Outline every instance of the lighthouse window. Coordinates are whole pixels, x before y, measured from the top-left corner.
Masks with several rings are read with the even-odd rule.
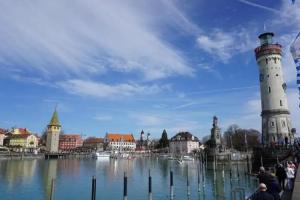
[[[282,101],[281,99],[280,102],[280,106],[283,106]]]
[[[268,64],[268,59],[266,59],[266,64]]]
[[[269,93],[271,93],[271,87],[268,88]]]
[[[277,59],[275,57],[274,59],[275,65],[277,63]]]
[[[276,74],[277,77],[280,75]]]
[[[285,121],[282,121],[282,127],[286,127],[286,125]]]
[[[272,120],[271,125],[272,128],[273,126],[274,128],[275,124]]]

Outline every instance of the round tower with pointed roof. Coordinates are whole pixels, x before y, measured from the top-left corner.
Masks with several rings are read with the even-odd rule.
[[[47,151],[52,152],[58,152],[59,142],[59,136],[61,129],[61,124],[60,124],[56,108],[49,123],[47,127],[47,140],[46,145]]]

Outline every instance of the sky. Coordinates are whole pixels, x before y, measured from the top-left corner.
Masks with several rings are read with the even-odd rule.
[[[294,5],[289,0],[214,0],[208,1],[202,0],[176,1],[158,0],[154,1],[140,0],[72,0],[54,0],[48,1],[28,0],[18,1],[0,1],[0,128],[26,127],[33,132],[40,133],[45,129],[56,106],[64,133],[79,133],[86,137],[91,136],[102,137],[108,132],[133,133],[137,138],[142,129],[153,138],[159,138],[164,128],[170,137],[181,131],[189,131],[200,138],[209,134],[212,126],[212,119],[215,114],[219,119],[219,125],[224,132],[230,124],[236,124],[243,128],[253,128],[261,131],[259,77],[253,49],[259,45],[257,36],[263,32],[270,31],[275,33],[275,41],[283,45],[283,68],[284,78],[288,86],[287,94],[293,127],[300,129],[298,92],[296,86],[296,69],[289,51],[289,45],[300,30],[300,1],[296,1]]]

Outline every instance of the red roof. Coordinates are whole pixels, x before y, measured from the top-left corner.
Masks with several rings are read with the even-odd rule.
[[[134,142],[135,140],[132,134],[126,134],[112,133],[108,133],[106,136],[107,139],[111,141],[119,141],[130,142]]]
[[[8,132],[7,129],[0,128],[0,134],[6,134]]]
[[[90,137],[86,139],[85,138],[84,143],[89,144],[103,143],[103,138]]]

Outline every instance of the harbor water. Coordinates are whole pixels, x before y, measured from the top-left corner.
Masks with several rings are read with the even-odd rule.
[[[50,199],[52,178],[55,184],[53,193],[56,200],[65,199],[80,200],[91,199],[92,177],[96,176],[96,199],[110,199],[115,200],[122,199],[123,191],[123,176],[125,171],[128,178],[128,199],[141,200],[148,198],[148,175],[150,169],[152,180],[152,195],[154,200],[165,200],[170,199],[170,171],[173,171],[174,181],[174,199],[182,200],[187,199],[203,200],[224,199],[232,199],[232,190],[239,188],[245,191],[246,195],[252,193],[257,186],[256,178],[245,175],[247,168],[246,163],[241,162],[223,163],[219,162],[216,166],[212,163],[202,164],[197,160],[191,161],[180,162],[157,157],[150,158],[120,159],[109,159],[105,160],[89,159],[70,159],[48,160],[39,159],[17,160],[0,160],[0,192],[2,200],[13,200],[17,199],[28,200]],[[190,195],[188,195],[187,182],[189,183],[189,191]]]

